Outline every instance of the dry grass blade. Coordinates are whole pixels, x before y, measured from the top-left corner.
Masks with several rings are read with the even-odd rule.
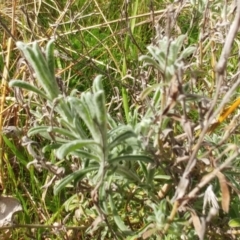
[[[231,51],[233,42],[235,37],[236,37],[239,27],[240,23],[240,3],[238,0],[237,2],[237,9],[234,21],[232,23],[226,39],[225,44],[222,51],[220,58],[217,64],[216,70],[220,76],[221,76],[226,69],[226,65]]]
[[[58,14],[60,14],[58,18],[55,23],[56,29],[63,19],[70,7],[73,3],[74,2],[73,0],[69,0],[69,2],[68,0],[63,10],[58,12],[60,13]],[[51,28],[47,30],[47,35],[51,36],[54,31],[56,30]]]
[[[7,53],[5,59],[5,63],[3,71],[2,79],[1,84],[1,101],[0,112],[2,113],[4,110],[5,105],[6,91],[8,83],[9,78],[10,60],[12,51],[13,43],[13,38],[15,35],[15,23],[14,18],[15,20],[16,1],[13,1],[12,10],[11,35],[8,40],[7,47]],[[0,188],[2,189],[4,188],[3,177],[3,161],[2,163],[3,155],[2,149],[3,145],[3,140],[1,134],[0,137],[0,183]],[[0,118],[0,129],[4,128],[3,127],[3,116],[1,113]]]
[[[196,197],[197,193],[213,179],[217,176],[217,174],[223,170],[225,168],[230,165],[232,161],[238,157],[240,152],[239,151],[238,147],[235,145],[230,145],[230,146],[226,148],[216,161],[217,161],[225,154],[230,151],[233,151],[229,157],[218,167],[216,168],[210,173],[204,176],[199,184],[188,194],[186,199],[181,202],[181,206],[185,206],[188,203],[189,199]]]
[[[171,186],[170,184],[164,184],[160,190],[159,189],[158,196],[161,200],[162,199],[165,197]]]
[[[230,198],[230,194],[228,184],[225,176],[220,172],[219,172],[215,175],[217,175],[221,189],[222,195],[222,200],[221,202],[223,211],[227,213],[229,212]]]

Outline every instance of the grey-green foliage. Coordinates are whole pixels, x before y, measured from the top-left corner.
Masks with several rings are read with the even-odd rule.
[[[33,68],[35,72],[37,78],[40,84],[43,88],[48,99],[51,100],[55,99],[60,93],[57,82],[55,79],[53,55],[53,40],[48,43],[46,50],[46,57],[44,57],[44,56],[36,42],[33,43],[32,47],[29,46],[21,42],[17,42],[17,46],[22,52]]]
[[[180,35],[179,37],[174,40],[172,40],[167,37],[165,37],[157,42],[156,45],[149,45],[147,48],[151,56],[145,55],[144,55],[139,58],[140,60],[145,62],[146,65],[152,65],[162,73],[167,80],[170,80],[172,76],[173,76],[175,72],[181,64],[183,59],[187,58],[187,57],[193,53],[196,49],[194,46],[190,46],[186,48],[182,51],[181,50],[184,44],[184,40],[186,39],[186,35]]]
[[[164,95],[165,89],[169,87],[172,78],[178,70],[182,68],[183,64],[183,60],[190,56],[195,50],[196,52],[196,47],[192,46],[184,47],[184,42],[188,36],[184,35],[181,35],[174,39],[170,39],[167,37],[158,40],[156,44],[152,44],[147,47],[149,54],[140,56],[139,60],[146,66],[150,65],[162,73],[164,81],[160,83],[156,83],[144,89],[141,95],[141,99],[143,100],[149,95],[153,93],[150,104],[151,106],[146,110],[145,115],[141,117],[141,121],[136,120],[139,118],[137,109],[131,116],[131,122],[135,122],[137,124],[134,124],[135,132],[140,133],[147,135],[150,131],[152,136],[155,136],[154,142],[156,147],[158,141],[158,137],[159,127],[155,124],[151,124],[153,118],[154,119],[157,112],[162,112],[164,107],[162,103],[164,99]],[[163,122],[164,126],[166,124],[166,118]],[[165,127],[161,127],[164,129]]]
[[[162,105],[166,92],[167,91],[163,89],[168,89],[170,86],[172,77],[183,67],[183,60],[190,56],[196,50],[196,46],[191,46],[184,47],[187,36],[185,35],[181,35],[174,39],[169,39],[168,37],[164,37],[160,39],[154,44],[149,45],[147,48],[149,54],[140,56],[139,60],[143,62],[144,66],[152,66],[156,69],[161,73],[163,77],[163,81],[160,83],[156,83],[143,89],[141,96],[141,99],[144,100],[151,94],[150,102],[148,103],[151,107],[147,108],[143,116],[141,116],[141,121],[136,120],[139,118],[137,109],[130,117],[132,123],[133,122],[134,128],[136,133],[141,133],[148,136],[150,132],[152,137],[156,136],[153,140],[155,146],[159,145],[158,144],[158,138],[159,126],[156,124],[151,124],[157,113],[162,113],[164,105]],[[165,129],[165,125],[167,125],[167,121],[168,120],[164,119],[162,129]]]
[[[22,52],[24,56],[34,70],[39,86],[34,86],[29,83],[18,80],[12,80],[9,86],[24,88],[35,93],[46,102],[46,105],[51,108],[51,116],[49,116],[49,121],[43,121],[42,126],[34,126],[29,130],[28,135],[31,136],[38,134],[53,142],[43,147],[43,152],[51,150],[55,152],[56,157],[61,160],[65,159],[64,165],[68,163],[68,156],[73,155],[81,158],[81,168],[65,176],[54,189],[55,194],[74,181],[80,181],[84,178],[88,178],[99,198],[103,200],[100,205],[105,213],[109,212],[108,201],[113,214],[113,220],[120,230],[128,232],[129,228],[125,226],[115,207],[114,198],[107,195],[106,188],[111,192],[111,183],[115,181],[115,175],[118,180],[123,182],[127,181],[140,183],[142,179],[138,176],[135,168],[131,168],[131,164],[140,162],[144,164],[154,161],[150,157],[145,154],[139,141],[139,139],[131,126],[116,123],[107,112],[106,105],[105,95],[102,83],[102,77],[98,76],[94,79],[92,91],[81,92],[80,98],[76,93],[76,89],[68,96],[62,95],[54,74],[53,40],[47,44],[45,53],[42,53],[36,42],[30,46],[18,41],[17,46]]]

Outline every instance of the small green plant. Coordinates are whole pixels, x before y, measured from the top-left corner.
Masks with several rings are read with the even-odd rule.
[[[124,203],[120,196],[126,195],[128,191],[132,191],[134,187],[150,180],[144,180],[148,175],[147,170],[144,171],[146,175],[141,177],[138,173],[139,167],[146,168],[146,164],[153,164],[154,160],[144,150],[138,137],[131,126],[115,122],[107,112],[105,98],[101,76],[95,78],[91,91],[81,93],[81,97],[74,89],[69,96],[62,96],[54,75],[53,40],[47,44],[46,53],[43,53],[35,42],[32,47],[19,42],[17,45],[33,68],[39,83],[40,88],[19,80],[13,80],[9,83],[11,87],[20,87],[36,93],[41,99],[41,101],[45,101],[51,112],[44,120],[41,125],[32,127],[28,132],[28,136],[31,137],[38,134],[51,141],[43,148],[43,152],[55,151],[54,152],[57,159],[55,165],[59,166],[60,163],[68,169],[72,163],[71,158],[77,158],[79,167],[72,172],[66,170],[64,175],[60,172],[54,174],[59,177],[62,176],[54,187],[54,193],[57,194],[71,185],[72,191],[76,191],[76,185],[81,185],[81,182],[87,182],[92,199],[98,213],[95,218],[101,218],[103,222],[107,226],[114,236],[121,234],[125,237],[134,233],[130,228],[125,225],[124,221],[119,215],[119,211],[116,207]],[[46,168],[46,160],[41,154],[35,157],[38,166]],[[118,226],[118,230],[114,230],[114,225]],[[114,223],[110,224],[112,218]],[[40,115],[35,113],[36,117]]]

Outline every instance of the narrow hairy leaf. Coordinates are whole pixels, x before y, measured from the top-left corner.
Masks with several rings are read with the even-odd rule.
[[[99,161],[99,157],[96,155],[86,151],[82,150],[76,150],[78,151],[74,152],[74,155],[81,157],[79,158],[83,158],[83,157],[88,159],[95,160]]]
[[[173,44],[177,46],[176,52],[178,53],[181,49],[183,45],[184,41],[185,40],[187,36],[185,34],[183,35],[178,36],[176,40],[173,41]]]
[[[109,131],[108,132],[108,138],[112,138],[118,134],[120,132],[132,131],[132,128],[130,126],[122,125],[117,125],[117,124]]]
[[[125,156],[120,156],[115,158],[109,159],[108,162],[112,164],[114,163],[118,163],[124,161],[139,161],[149,163],[153,163],[154,161],[153,159],[147,156],[143,155],[123,155]]]
[[[109,214],[109,210],[110,210],[109,208],[108,201],[106,201],[108,194],[108,192],[106,190],[106,185],[108,184],[102,184],[99,189],[98,193],[99,205],[101,207],[102,211],[104,211],[105,214]],[[108,180],[108,183],[112,181],[110,180]]]
[[[81,100],[82,100],[82,104],[84,105],[88,112],[89,116],[93,119],[97,118],[96,117],[96,111],[98,106],[96,106],[96,101],[95,103],[94,97],[95,95],[89,92],[84,92],[86,93],[82,93]]]
[[[48,67],[53,79],[55,78],[55,68],[54,53],[54,40],[51,40],[47,43],[46,48],[46,58]]]
[[[19,49],[22,50],[23,53],[29,63],[33,68],[35,72],[37,78],[40,84],[45,91],[48,98],[52,100],[56,98],[57,98],[60,93],[55,77],[53,78],[48,66],[47,62],[42,53],[37,43],[35,42],[34,42],[32,47],[30,47],[25,44],[21,42],[17,42],[16,44]]]
[[[98,148],[99,146],[95,141],[91,140],[75,140],[68,143],[62,145],[56,152],[56,156],[60,159],[64,158],[67,155],[72,152],[82,148],[85,147],[93,146],[94,144],[94,147]]]
[[[139,57],[139,61],[144,61],[144,65],[152,65],[157,69],[162,72],[163,71],[162,69],[157,62],[150,57],[146,55],[141,56]]]
[[[155,93],[156,89],[159,89],[160,84],[158,83],[155,84],[151,85],[153,86],[147,87],[145,88],[140,95],[141,100],[143,100],[148,96],[150,96],[148,95],[154,91]]]
[[[116,170],[115,171],[119,174],[123,176],[131,181],[138,183],[141,183],[141,179],[139,178],[137,174],[136,174],[128,168],[121,166],[117,166]]]
[[[123,141],[132,137],[136,138],[136,142],[137,140],[136,135],[133,131],[129,130],[126,131],[121,133],[109,144],[109,149],[112,149],[123,142]]]
[[[96,76],[93,82],[93,92],[95,93],[99,91],[102,91],[103,90],[102,79],[102,75],[98,75],[97,78]]]
[[[100,129],[97,126],[95,121],[94,123],[94,115],[96,111],[96,107],[98,107],[93,105],[95,104],[92,104],[92,97],[90,96],[86,98],[85,93],[82,101],[78,99],[74,98],[71,98],[69,101],[72,106],[72,107],[81,119],[83,120],[87,127],[92,137],[96,142],[100,143],[101,142],[100,138],[101,139]]]
[[[49,152],[53,150],[58,149],[61,145],[61,143],[56,143],[54,144],[50,144],[46,145],[42,148],[42,152],[44,153]]]
[[[187,58],[196,51],[196,47],[195,47],[192,46],[188,47],[185,49],[183,51],[180,55],[180,59],[186,59]]]
[[[92,171],[94,171],[98,169],[98,166],[94,167],[90,167],[83,169],[78,170],[74,172],[73,173],[66,176],[59,184],[54,187],[54,195],[55,195],[61,191],[66,185],[71,183],[71,182],[77,178],[79,181],[88,173]]]
[[[95,102],[98,107],[96,112],[97,119],[100,124],[104,127],[106,124],[106,120],[107,116],[106,112],[105,101],[104,91],[98,91],[98,92],[94,94],[94,98]]]
[[[51,132],[60,134],[61,135],[71,139],[75,138],[75,137],[72,132],[66,129],[61,128],[57,127],[45,126],[35,126],[37,127],[32,127],[28,132],[28,136],[33,136],[33,135],[45,133],[48,134]]]
[[[9,87],[17,87],[28,90],[29,91],[33,92],[43,97],[44,99],[48,99],[48,98],[44,93],[43,91],[27,82],[20,80],[11,80],[9,83]]]
[[[102,91],[98,91],[94,96],[94,100],[96,104],[97,107],[96,112],[96,116],[97,124],[100,129],[102,141],[102,145],[104,146],[104,149],[107,149],[106,144],[107,146],[107,113],[105,103],[105,99],[104,92]]]
[[[111,195],[109,195],[109,201],[110,205],[113,215],[114,222],[115,222],[119,229],[123,232],[130,232],[130,231],[124,223],[121,218],[118,214],[115,206]]]

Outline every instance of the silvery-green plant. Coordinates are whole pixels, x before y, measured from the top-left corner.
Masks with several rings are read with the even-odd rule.
[[[169,99],[177,102],[177,98],[173,99],[171,95],[171,88],[174,89],[174,85],[176,81],[174,78],[179,72],[183,72],[183,68],[184,64],[183,61],[196,51],[196,47],[191,45],[186,47],[184,43],[188,37],[185,35],[180,35],[175,39],[171,39],[168,37],[164,37],[160,39],[155,43],[148,46],[147,49],[149,54],[140,56],[139,60],[143,62],[143,66],[152,66],[158,71],[162,74],[162,81],[159,83],[155,83],[142,90],[141,99],[144,100],[151,94],[153,95],[147,103],[152,107],[148,107],[145,113],[142,117],[141,121],[136,121],[136,118],[138,118],[138,114],[137,109],[132,116],[132,121],[137,122],[134,130],[138,133],[144,133],[147,135],[150,131],[152,136],[156,138],[153,139],[156,147],[158,144],[158,133],[162,130],[166,132],[171,129],[166,129],[168,118],[162,119],[161,126],[156,124],[150,124],[156,117],[159,119],[164,110],[167,106],[167,102]],[[175,94],[181,94],[177,88]],[[178,82],[179,86],[182,84]]]
[[[119,184],[126,184],[126,180],[134,184],[142,184],[143,180],[137,173],[135,164],[137,164],[146,170],[145,164],[153,163],[153,159],[144,152],[142,145],[133,129],[130,125],[118,124],[111,117],[107,112],[106,105],[105,95],[101,76],[97,76],[94,80],[91,91],[81,92],[80,97],[74,89],[68,96],[64,96],[61,92],[55,77],[54,62],[54,51],[53,40],[47,44],[44,54],[35,42],[30,46],[21,42],[17,42],[17,47],[21,50],[24,56],[33,69],[35,73],[39,86],[35,86],[21,80],[12,80],[9,86],[23,88],[33,92],[43,99],[51,110],[49,121],[43,121],[42,125],[33,126],[28,132],[29,137],[39,134],[51,141],[43,149],[43,153],[50,150],[54,152],[57,159],[66,164],[71,156],[78,157],[81,167],[65,175],[54,188],[54,193],[57,194],[68,185],[87,178],[92,187],[92,195],[98,209],[100,216],[107,215],[111,212],[114,221],[119,230],[123,234],[131,234],[131,232],[119,215],[115,203],[117,197],[122,188]]]
[[[181,48],[182,48],[184,44],[184,40],[186,39],[186,35],[181,35],[174,39],[170,39],[167,37],[161,38],[163,39],[158,40],[156,44],[152,44],[147,47],[148,51],[149,52],[151,56],[147,55],[144,55],[140,56],[139,60],[144,62],[145,65],[151,65],[153,66],[162,73],[165,79],[165,80],[169,81],[176,71],[182,64],[182,60],[183,60],[190,56],[196,49],[196,47],[192,46],[190,46],[186,47],[182,52]]]

